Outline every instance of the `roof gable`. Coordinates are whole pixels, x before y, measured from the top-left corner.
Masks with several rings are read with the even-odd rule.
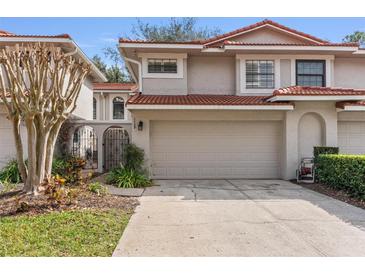
[[[262,27],[262,28],[233,37],[224,41],[234,42],[253,43],[261,43],[259,44],[266,43],[276,44],[278,43],[283,44],[281,43],[290,44],[312,44],[314,43],[300,37],[293,36],[289,34],[278,31],[269,27]]]
[[[313,36],[287,27],[279,24],[270,20],[265,20],[255,24],[242,28],[236,30],[225,34],[214,37],[205,41],[204,45],[215,45],[223,43],[225,41],[233,41],[251,43],[291,43],[296,44],[300,43],[311,44],[323,44],[328,42]]]

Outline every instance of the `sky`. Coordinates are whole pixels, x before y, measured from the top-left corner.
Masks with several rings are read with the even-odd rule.
[[[119,18],[68,18],[64,17],[58,18],[8,18],[0,17],[0,29],[19,34],[35,34],[52,35],[68,33],[90,58],[97,54],[104,59],[103,49],[116,44],[119,37],[132,36],[133,25],[137,25],[137,17]],[[270,19],[279,23],[303,32],[334,42],[340,42],[344,36],[355,31],[365,31],[365,18],[296,18],[292,17],[276,18],[261,18],[253,17],[231,18],[217,17],[219,18],[202,17],[204,18],[197,18],[197,27],[219,28],[223,33],[252,24],[265,19]],[[169,18],[143,18],[139,18],[143,22],[153,24],[163,24],[168,22]],[[104,60],[108,63],[110,61]]]

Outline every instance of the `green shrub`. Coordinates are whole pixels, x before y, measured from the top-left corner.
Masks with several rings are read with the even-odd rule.
[[[19,172],[18,165],[16,160],[12,160],[7,163],[7,164],[0,172],[0,182],[4,182],[16,184],[21,182],[21,177]]]
[[[107,177],[107,181],[110,183],[122,188],[139,188],[149,186],[151,183],[147,176],[145,174],[138,171],[121,167],[119,167],[110,171],[110,172]]]
[[[317,163],[318,157],[319,155],[324,154],[338,154],[339,152],[339,148],[337,147],[318,146],[317,146],[313,148],[314,162],[315,163]]]
[[[346,191],[349,194],[362,200],[365,200],[365,155],[327,155],[323,154],[318,156],[318,162],[316,168],[316,174],[317,178],[320,183],[326,184],[333,188]]]
[[[94,182],[90,183],[88,187],[89,191],[98,195],[98,196],[102,196],[106,194],[107,194],[107,188],[104,186],[99,182]]]
[[[125,157],[124,166],[126,169],[138,171],[142,171],[143,167],[144,159],[144,150],[138,147],[134,144],[130,144],[126,145],[124,153],[125,153]]]

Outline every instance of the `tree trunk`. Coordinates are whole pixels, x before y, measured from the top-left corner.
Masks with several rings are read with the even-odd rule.
[[[59,132],[64,121],[65,120],[61,120],[54,125],[50,132],[48,139],[46,150],[46,156],[45,173],[45,177],[48,178],[51,176],[52,170],[52,164],[54,153],[55,146]]]
[[[36,145],[36,138],[35,129],[33,121],[33,117],[27,120],[26,119],[26,124],[28,139],[28,174],[27,179],[24,185],[23,191],[27,193],[28,194],[35,194],[35,196],[38,192],[38,188],[36,174],[36,153],[35,149]]]
[[[35,185],[38,187],[42,184],[45,178],[45,173],[46,153],[46,149],[49,132],[47,131],[40,130],[37,134],[37,140],[38,140],[36,149],[37,159],[36,164],[37,162],[36,173],[36,180]]]
[[[12,118],[13,126],[13,134],[15,142],[17,159],[18,168],[19,170],[22,182],[25,183],[27,180],[27,168],[24,161],[24,154],[22,141],[20,131],[20,120],[18,116]]]

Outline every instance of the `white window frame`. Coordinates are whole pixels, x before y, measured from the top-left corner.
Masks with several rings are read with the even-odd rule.
[[[278,56],[272,55],[259,55],[251,54],[249,55],[237,55],[237,59],[241,60],[240,61],[240,83],[239,92],[243,94],[263,94],[272,93],[273,90],[279,88],[280,86],[280,59]],[[264,89],[266,88],[246,88],[246,61],[250,61],[248,60],[258,61],[263,60],[273,61],[274,63],[274,88]]]
[[[128,97],[124,95],[126,94],[122,94],[118,93],[120,94],[114,94],[111,96],[109,96],[110,100],[109,98],[109,118],[110,116],[109,120],[118,121],[127,121],[128,119],[128,112],[126,107],[126,103],[128,99]],[[124,119],[114,119],[113,114],[113,101],[115,97],[119,97],[123,99],[124,103]]]
[[[165,53],[141,53],[137,56],[142,59],[142,78],[157,78],[164,79],[162,78],[176,79],[180,79],[184,78],[184,59],[188,58],[187,57],[187,54]],[[148,59],[176,59],[177,61],[177,73],[149,73],[148,70]]]

